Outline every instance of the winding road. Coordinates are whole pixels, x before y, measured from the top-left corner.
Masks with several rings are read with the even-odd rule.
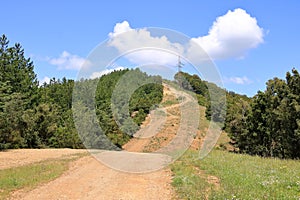
[[[195,114],[198,108],[193,106],[193,113],[190,113],[191,106],[198,105],[194,98],[188,94],[177,90],[169,85],[164,84],[164,96],[171,93],[182,99],[179,103],[167,106],[151,113],[150,118],[152,117],[149,124],[143,127],[127,145],[126,150],[136,151],[134,152],[125,151],[117,152],[97,151],[92,154],[94,156],[86,156],[72,163],[69,170],[60,177],[50,182],[40,186],[28,192],[23,190],[17,191],[12,194],[11,199],[22,199],[26,200],[39,199],[47,200],[58,199],[89,199],[118,200],[122,199],[139,200],[143,199],[152,200],[165,200],[177,198],[171,186],[172,178],[172,173],[168,167],[161,168],[160,170],[151,170],[147,173],[127,173],[136,171],[141,172],[147,171],[147,169],[154,169],[158,166],[165,166],[169,162],[173,155],[169,155],[165,152],[170,152],[170,149],[178,151],[177,145],[185,147],[190,144],[194,134],[187,134],[188,130],[192,132],[198,127],[192,127],[195,123],[199,123],[199,118]],[[169,138],[170,144],[161,147],[153,153],[142,153],[143,148],[147,145],[156,132],[159,134]],[[170,133],[170,129],[163,124],[168,124],[168,120],[177,118],[177,125],[174,121],[172,130],[176,133]],[[115,165],[122,171],[113,169]],[[181,117],[188,114],[190,115],[184,119]],[[181,112],[174,112],[173,108],[178,111],[178,107]],[[99,160],[103,161],[102,164]]]

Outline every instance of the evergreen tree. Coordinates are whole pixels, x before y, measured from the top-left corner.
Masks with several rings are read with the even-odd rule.
[[[266,90],[263,92],[260,91],[254,98],[249,111],[243,119],[240,119],[238,123],[243,128],[235,129],[233,125],[229,126],[231,131],[230,135],[236,146],[242,152],[255,155],[276,157],[285,158],[300,158],[300,130],[300,100],[300,80],[298,71],[293,68],[292,75],[288,72],[286,76],[286,81],[276,78],[268,81]]]
[[[26,133],[26,123],[23,118],[23,115],[29,110],[34,108],[38,104],[37,92],[38,84],[34,70],[33,72],[34,67],[32,62],[24,57],[24,51],[19,43],[12,47],[8,46],[9,42],[6,36],[2,35],[0,38],[0,88],[1,92],[0,99],[0,149],[7,148],[17,148],[27,146],[24,140],[24,136]]]

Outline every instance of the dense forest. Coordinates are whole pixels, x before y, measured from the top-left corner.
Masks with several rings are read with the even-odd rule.
[[[60,148],[64,147],[71,148],[84,148],[87,141],[83,138],[79,136],[73,120],[72,104],[73,90],[76,82],[82,88],[81,93],[76,95],[83,96],[88,93],[91,85],[97,85],[96,96],[96,112],[99,123],[102,129],[115,146],[120,147],[130,139],[130,135],[119,127],[114,119],[110,104],[113,90],[120,77],[127,73],[132,74],[131,81],[137,83],[141,80],[151,79],[148,84],[139,84],[129,100],[129,110],[135,124],[127,127],[128,129],[134,127],[135,131],[154,105],[161,101],[163,92],[161,83],[162,81],[161,77],[155,76],[149,76],[139,70],[130,70],[116,71],[97,79],[89,80],[82,80],[78,82],[64,78],[61,80],[53,78],[49,82],[39,86],[34,70],[34,66],[32,61],[24,56],[24,50],[19,43],[9,47],[9,42],[4,34],[0,39],[0,136],[0,150],[11,148],[44,148],[49,147]],[[100,147],[94,144],[100,141],[101,133],[95,138],[88,138],[93,140],[93,144],[88,143],[89,147]],[[82,104],[82,110],[89,107],[89,102],[76,102]]]
[[[53,78],[49,82],[39,86],[34,69],[33,62],[24,56],[24,50],[19,43],[9,47],[9,42],[4,34],[0,39],[0,150],[11,148],[41,148],[52,147],[59,148],[63,147],[74,148],[110,148],[111,144],[106,143],[107,137],[115,147],[111,149],[117,149],[127,142],[138,129],[151,109],[161,102],[163,95],[162,78],[158,76],[150,76],[138,69],[132,70],[127,69],[110,73],[99,78],[76,81],[64,78],[61,80]],[[206,107],[206,118],[223,124],[223,128],[228,134],[236,152],[268,157],[291,158],[300,158],[300,76],[295,68],[291,72],[287,72],[285,80],[274,78],[266,82],[266,91],[260,91],[252,98],[228,91],[204,80],[198,76],[179,71],[174,78],[176,83],[182,88],[196,93],[199,105]],[[90,121],[88,113],[96,112],[97,123],[101,128],[101,132],[92,125],[88,125],[78,128],[73,120],[84,121]],[[85,97],[92,94],[91,89],[96,84],[95,97],[87,98]],[[216,96],[220,98],[211,99],[212,94]],[[82,113],[86,114],[87,118],[82,118]],[[74,87],[80,90],[74,93]],[[85,136],[93,132],[92,137]],[[78,135],[78,131],[85,133]],[[94,98],[94,104],[90,101]]]
[[[253,155],[267,156],[283,158],[300,158],[300,77],[297,70],[293,69],[291,73],[287,71],[286,80],[284,80],[277,78],[272,79],[267,82],[265,91],[260,91],[254,96],[249,104],[244,104],[239,107],[239,114],[235,116],[228,126],[228,130],[235,146],[239,148],[239,152],[246,153]]]
[[[124,144],[129,141],[133,134],[137,131],[147,115],[155,106],[161,102],[163,95],[162,77],[158,76],[150,76],[138,69],[124,69],[126,70],[115,71],[96,79],[83,80],[76,82],[75,87],[73,103],[74,119],[77,124],[77,129],[85,146],[89,148],[119,149]],[[89,122],[95,121],[93,117],[93,113],[96,113],[98,122],[91,123]],[[91,96],[93,88],[96,85],[95,97]],[[97,128],[99,123],[101,129]],[[93,98],[95,98],[95,102],[93,104]]]

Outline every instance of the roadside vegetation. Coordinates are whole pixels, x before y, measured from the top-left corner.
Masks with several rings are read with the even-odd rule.
[[[174,174],[172,185],[173,185],[180,199],[221,199],[219,200],[229,199],[292,199],[296,200],[300,198],[300,162],[297,160],[283,160],[275,158],[261,158],[263,157],[231,153],[227,151],[213,150],[207,157],[202,160],[198,160],[198,151],[189,151],[181,158],[172,165],[171,169]]]
[[[193,88],[201,84],[194,84],[203,81],[199,77],[185,73],[181,73],[189,83],[182,84],[182,87],[195,92],[200,100],[204,99],[205,101],[199,101],[200,105],[206,106],[206,119],[202,118],[199,127],[203,137],[208,124],[208,120],[218,121],[218,119],[225,119],[223,131],[215,148],[208,156],[201,160],[199,158],[199,152],[194,150],[189,150],[178,160],[171,165],[171,169],[174,174],[172,183],[177,193],[179,199],[274,199],[300,199],[300,165],[299,158],[300,136],[299,138],[300,118],[299,100],[300,94],[300,79],[298,71],[294,69],[286,74],[286,80],[275,78],[267,82],[267,87],[264,92],[260,92],[252,98],[226,91],[227,110],[225,115],[222,110],[214,116],[211,115],[211,110],[208,97],[206,97],[207,89],[202,86],[202,93]],[[215,87],[216,91],[222,89]],[[198,81],[190,81],[196,79]]]
[[[73,161],[79,159],[79,158],[87,155],[87,153],[78,153],[80,154],[75,154],[69,157],[64,157],[55,159],[51,159],[35,163],[22,166],[5,169],[0,170],[0,199],[6,199],[11,192],[22,189],[26,191],[32,189],[37,186],[43,183],[46,183],[50,181],[55,179],[60,176],[69,169],[69,164]]]

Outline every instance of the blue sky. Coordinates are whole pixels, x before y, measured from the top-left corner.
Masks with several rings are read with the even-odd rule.
[[[118,28],[133,29],[147,27],[159,27],[178,31],[194,39],[205,47],[206,52],[211,56],[221,75],[225,88],[236,92],[253,96],[259,90],[265,90],[265,81],[276,76],[281,78],[285,78],[285,73],[294,67],[299,70],[300,57],[299,53],[300,41],[299,37],[300,27],[300,2],[296,0],[284,1],[265,0],[261,1],[256,0],[196,1],[116,1],[62,1],[53,0],[49,1],[22,0],[17,1],[1,1],[1,12],[2,16],[0,34],[6,34],[11,43],[20,42],[24,48],[27,56],[31,57],[35,65],[35,70],[39,80],[53,77],[60,78],[65,77],[75,79],[78,72],[78,63],[82,62],[98,44],[109,38],[109,33],[113,33],[117,23],[120,23]],[[232,24],[237,26],[231,28]]]

